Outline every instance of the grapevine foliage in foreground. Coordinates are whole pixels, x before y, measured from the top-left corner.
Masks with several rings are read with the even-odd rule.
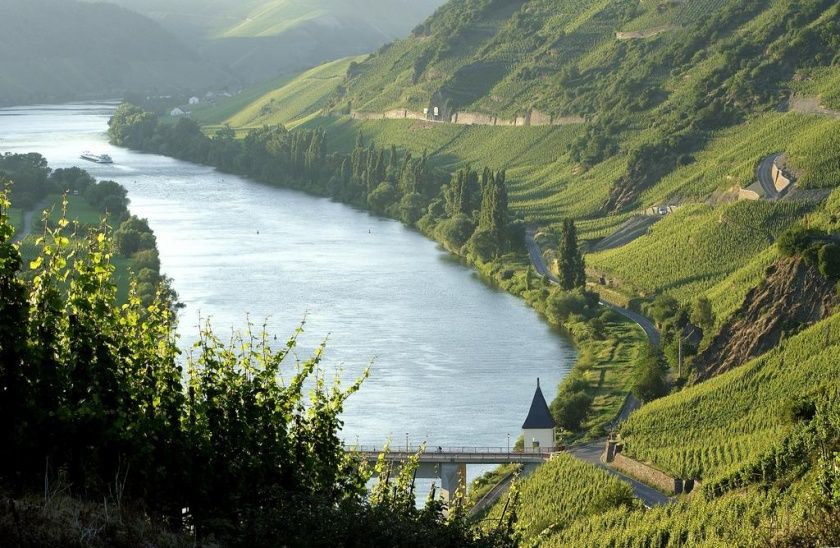
[[[278,351],[269,347],[268,336],[246,333],[225,344],[206,327],[183,371],[176,343],[173,314],[163,297],[145,308],[133,289],[126,305],[117,305],[111,239],[103,232],[89,234],[83,245],[73,245],[66,218],[46,230],[37,258],[30,265],[32,277],[24,282],[19,248],[10,242],[13,230],[5,214],[11,203],[0,193],[0,439],[0,485],[16,497],[57,485],[75,496],[96,501],[115,497],[112,508],[131,503],[148,510],[149,518],[177,531],[190,524],[199,539],[215,539],[226,544],[272,544],[307,545],[340,541],[345,545],[465,545],[504,542],[493,533],[477,540],[455,512],[444,518],[445,508],[433,501],[423,511],[415,509],[409,481],[367,499],[365,485],[371,474],[344,449],[338,436],[344,400],[360,387],[361,380],[345,390],[327,383],[320,366],[323,346],[304,362],[293,362],[297,333]],[[0,543],[20,544],[22,540],[12,521],[0,518]]]

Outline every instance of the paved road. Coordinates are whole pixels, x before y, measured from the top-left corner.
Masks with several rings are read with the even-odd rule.
[[[470,509],[469,516],[477,516],[482,514],[490,508],[502,495],[508,491],[515,477],[515,473],[509,473],[495,486]]]
[[[593,247],[593,251],[603,251],[620,247],[625,245],[647,234],[650,227],[664,218],[662,215],[639,215],[632,218],[624,223],[613,233],[603,239]]]
[[[649,319],[638,313],[601,299],[600,303],[636,323],[644,330],[650,341],[654,346],[659,346],[660,342],[660,334],[653,323]],[[526,243],[531,259],[533,265],[538,274],[544,277],[554,284],[558,284],[559,282],[548,269],[543,260],[542,251],[534,238],[534,231],[529,229],[526,233]]]
[[[772,173],[772,169],[775,162],[781,155],[781,153],[777,153],[763,159],[759,164],[757,171],[757,178],[762,187],[768,200],[774,201],[779,199],[781,195],[776,188]]]
[[[601,460],[601,455],[605,447],[606,440],[600,440],[589,444],[568,449],[569,453],[580,460],[592,464],[617,477],[628,484],[632,487],[637,498],[641,500],[649,507],[671,503],[671,498],[655,489],[617,471],[605,465]]]

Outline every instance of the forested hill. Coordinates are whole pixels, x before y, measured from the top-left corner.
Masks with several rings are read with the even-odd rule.
[[[416,29],[410,37],[390,44],[353,69],[347,82],[335,93],[334,106],[366,112],[381,112],[396,108],[418,109],[438,107],[444,122],[456,111],[472,111],[509,119],[535,109],[547,116],[586,116],[588,132],[572,146],[572,158],[587,168],[623,151],[629,158],[627,170],[617,181],[603,212],[631,206],[640,192],[702,147],[709,132],[740,123],[752,113],[782,108],[792,89],[827,90],[821,99],[828,107],[840,104],[838,87],[826,84],[837,81],[840,59],[840,4],[834,0],[687,0],[683,1],[591,0],[452,0]]]
[[[277,74],[305,68],[342,57],[369,52],[394,39],[407,35],[414,26],[432,13],[445,0],[108,0],[155,19],[202,51],[208,59],[221,64],[246,80],[261,81]]]
[[[222,72],[211,67],[177,38],[150,19],[113,5],[84,3],[73,0],[0,0],[0,104],[32,103],[107,96],[120,97],[127,90],[169,92],[196,89],[226,82]]]

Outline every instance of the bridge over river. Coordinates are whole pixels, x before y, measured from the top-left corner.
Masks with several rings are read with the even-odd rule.
[[[551,458],[552,454],[562,450],[562,448],[529,448],[517,451],[502,447],[448,447],[404,446],[396,448],[389,448],[369,446],[346,447],[346,451],[353,453],[370,463],[377,462],[381,455],[387,462],[401,464],[414,457],[418,458],[417,478],[439,478],[442,496],[445,500],[449,500],[459,488],[466,494],[466,465],[498,465],[514,463],[524,465],[526,472],[530,471]]]

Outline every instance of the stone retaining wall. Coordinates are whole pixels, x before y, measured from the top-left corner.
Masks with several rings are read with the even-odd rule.
[[[502,119],[494,115],[476,112],[454,112],[446,119],[404,109],[395,109],[383,113],[352,111],[351,118],[357,120],[412,119],[440,123],[448,123],[462,125],[474,125],[508,127],[519,127],[532,126],[539,127],[581,124],[585,122],[584,118],[577,116],[564,116],[555,118],[549,115],[536,110],[530,111],[523,116],[518,116],[512,119]]]
[[[669,495],[682,494],[689,494],[699,487],[699,481],[692,479],[675,478],[649,465],[625,456],[621,452],[624,444],[614,440],[609,440],[606,445],[603,460],[614,468],[628,475]]]
[[[786,175],[778,166],[774,160],[771,174],[773,178],[775,187],[778,192],[784,192],[793,182],[790,176]]]
[[[611,464],[613,467],[639,480],[648,485],[650,485],[667,494],[672,495],[678,492],[677,487],[679,483],[679,492],[682,492],[682,480],[675,479],[660,471],[654,468],[624,456],[620,453],[616,453]]]

